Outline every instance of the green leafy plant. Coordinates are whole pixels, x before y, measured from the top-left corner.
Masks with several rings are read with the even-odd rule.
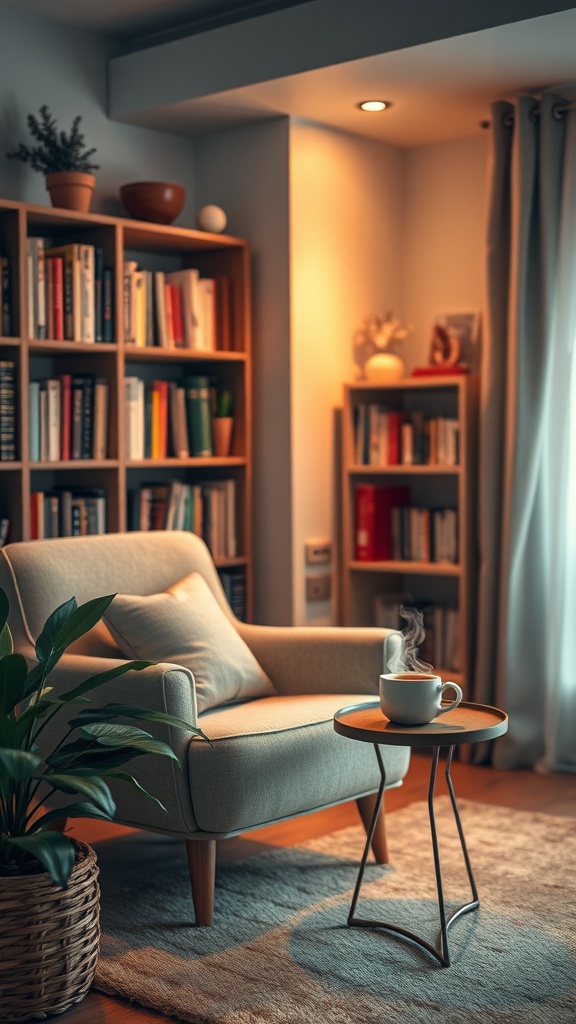
[[[214,415],[219,418],[230,417],[233,415],[233,396],[231,391],[227,389],[217,391]]]
[[[39,118],[32,114],[27,116],[27,124],[33,138],[39,143],[31,148],[21,143],[17,150],[7,153],[8,159],[16,159],[31,166],[35,170],[45,175],[60,171],[78,171],[89,173],[99,168],[98,164],[92,163],[90,158],[96,153],[96,148],[86,149],[84,135],[80,131],[81,116],[75,117],[69,134],[57,130],[57,121],[51,113],[47,105],[42,105],[39,109]]]
[[[79,606],[73,597],[50,614],[35,645],[37,664],[29,670],[25,657],[13,651],[13,641],[8,624],[9,602],[5,591],[0,587],[0,876],[46,870],[56,885],[65,887],[75,862],[75,848],[72,839],[49,827],[61,818],[86,817],[113,820],[115,804],[106,779],[115,779],[127,784],[162,807],[159,800],[143,789],[133,776],[119,769],[124,763],[140,755],[155,754],[178,760],[170,747],[141,728],[113,722],[118,716],[171,725],[206,739],[202,731],[170,715],[118,703],[80,709],[68,722],[68,731],[50,752],[39,753],[39,737],[49,720],[72,705],[91,704],[87,694],[108,681],[133,670],[142,670],[152,663],[131,660],[88,678],[68,691],[56,694],[46,681],[67,648],[99,622],[115,595],[97,598]],[[44,801],[56,791],[81,798],[57,809],[45,810]]]

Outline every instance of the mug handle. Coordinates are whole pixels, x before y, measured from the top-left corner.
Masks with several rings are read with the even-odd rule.
[[[455,708],[460,704],[463,699],[463,692],[460,686],[454,682],[448,681],[441,685],[440,690],[440,694],[442,695],[446,689],[451,688],[456,692],[456,699],[450,704],[445,707],[441,707],[437,714],[437,716]]]

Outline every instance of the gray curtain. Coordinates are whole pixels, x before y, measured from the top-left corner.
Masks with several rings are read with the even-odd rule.
[[[521,96],[515,104],[496,103],[492,111],[492,182],[488,229],[488,287],[481,376],[479,484],[480,562],[477,647],[474,700],[503,707],[510,717],[509,733],[494,745],[491,758],[498,767],[537,766],[544,769],[576,770],[576,668],[576,618],[568,619],[576,610],[576,549],[571,535],[576,528],[576,469],[573,415],[570,411],[570,393],[574,395],[574,339],[576,325],[576,111],[559,112],[563,99],[548,93],[539,101]]]

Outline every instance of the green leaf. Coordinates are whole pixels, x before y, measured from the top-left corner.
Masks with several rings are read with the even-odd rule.
[[[14,647],[13,638],[8,623],[6,623],[0,633],[0,657],[5,657],[5,656],[13,653]]]
[[[138,756],[146,751],[139,751],[130,746],[119,746],[113,749],[99,745],[97,741],[90,741],[84,738],[79,739],[64,746],[46,758],[46,763],[52,768],[66,772],[71,771],[75,774],[92,775],[96,774],[100,775],[104,770],[113,769]]]
[[[0,659],[0,713],[8,715],[23,698],[28,670],[27,662],[21,654],[8,654]]]
[[[112,821],[114,819],[100,808],[88,802],[77,802],[48,812],[35,821],[32,826],[32,834],[36,834],[52,821],[59,820],[63,818],[92,818],[100,820]]]
[[[102,773],[106,777],[113,778],[125,782],[133,787],[140,794],[156,803],[162,810],[166,811],[166,808],[157,797],[145,790],[137,780],[133,776],[128,773],[113,769],[115,770],[108,770]]]
[[[63,703],[70,703],[85,693],[100,686],[110,680],[118,677],[132,670],[136,671],[140,671],[148,667],[154,663],[145,661],[131,661],[122,664],[98,674],[90,677],[71,690],[59,696]]]
[[[40,635],[36,641],[35,649],[37,658],[39,662],[46,662],[49,658],[55,646],[56,639],[60,631],[73,613],[77,608],[77,602],[74,596],[57,608],[48,618]]]
[[[166,725],[181,729],[194,735],[207,739],[203,732],[185,721],[168,714],[147,709],[136,708],[129,705],[111,703],[99,708],[93,707],[81,710],[76,718],[68,722],[71,727],[81,726],[93,722],[102,722],[106,720],[123,716]]]
[[[76,852],[71,840],[60,833],[53,831],[49,831],[18,837],[6,838],[5,842],[22,850],[29,854],[41,863],[49,874],[56,886],[65,887],[68,881],[76,860]],[[59,812],[61,817],[63,812]]]
[[[153,738],[149,734],[138,728],[114,724],[91,724],[83,727],[81,731],[82,735],[88,738],[94,737],[100,745],[115,747],[128,747],[146,753],[154,753],[169,757],[178,762],[177,756],[167,744]]]
[[[63,651],[72,643],[90,630],[102,617],[116,595],[114,594],[93,599],[77,607],[62,624],[54,640],[53,646],[55,651]]]
[[[16,782],[22,782],[33,776],[37,769],[42,763],[42,759],[29,751],[0,748],[0,761],[8,775],[12,779]]]
[[[108,816],[113,817],[116,807],[108,786],[99,776],[78,776],[73,772],[52,774],[48,772],[43,774],[41,778],[54,788],[66,793],[79,793],[87,797]]]
[[[9,602],[8,597],[4,589],[0,587],[0,633],[2,633],[7,623],[9,612]]]

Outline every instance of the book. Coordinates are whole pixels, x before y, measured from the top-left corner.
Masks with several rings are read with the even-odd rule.
[[[82,326],[82,290],[81,267],[81,246],[74,243],[45,249],[46,258],[61,257],[63,261],[64,330],[64,340],[83,341]]]
[[[29,308],[28,312],[30,337],[42,340],[47,338],[46,293],[46,283],[45,262],[46,256],[44,238],[36,236],[30,236],[27,240],[27,247],[29,282]]]
[[[186,395],[183,387],[172,381],[169,385],[169,394],[168,401],[169,405],[170,449],[171,455],[177,458],[189,458],[188,432],[186,416]]]
[[[184,377],[182,383],[185,389],[189,448],[191,456],[212,456],[213,452],[211,424],[211,413],[210,382],[208,376],[202,375]]]
[[[165,278],[167,286],[177,286],[181,297],[181,307],[183,342],[184,347],[191,349],[203,349],[207,347],[200,335],[200,308],[201,300],[199,288],[199,271],[193,267],[166,273]]]
[[[216,275],[214,279],[215,293],[215,347],[226,352],[232,349],[231,291],[229,278],[224,275]]]
[[[112,343],[114,335],[113,310],[113,275],[112,268],[108,267],[103,267],[102,294],[102,301],[103,305],[102,320],[102,338],[103,342]]]
[[[71,456],[72,409],[72,375],[67,373],[60,375],[60,389],[61,411],[60,422],[61,420],[61,449],[60,458],[64,461],[70,460]]]
[[[94,413],[92,457],[96,460],[103,460],[107,458],[108,411],[108,407],[109,385],[107,380],[103,378],[97,378],[94,387]]]
[[[80,264],[80,339],[84,342],[95,342],[95,246],[88,244],[83,244],[79,246]]]
[[[11,274],[10,267],[10,260],[6,255],[0,258],[0,293],[1,313],[0,334],[4,336],[9,336],[13,333],[12,320]]]
[[[46,431],[46,459],[50,462],[55,462],[60,461],[61,441],[60,406],[60,381],[55,378],[50,378],[45,381],[47,399],[46,400],[46,424],[42,426]]]
[[[129,460],[140,460],[145,457],[144,400],[144,381],[135,376],[126,376],[124,382],[125,426],[125,457]]]
[[[393,559],[392,537],[392,508],[406,506],[409,501],[409,488],[404,486],[387,486],[368,483],[359,483],[355,489],[355,509],[354,532],[355,559],[359,561],[379,561]]]
[[[153,380],[152,385],[152,413],[151,436],[151,458],[156,459],[163,459],[167,457],[168,451],[168,380]]]
[[[29,381],[29,457],[31,462],[35,462],[40,461],[40,381]]]
[[[62,256],[51,256],[46,259],[47,269],[48,291],[48,337],[53,340],[64,340],[64,295],[63,262]]]
[[[16,397],[15,366],[14,360],[0,360],[0,462],[16,461]]]

